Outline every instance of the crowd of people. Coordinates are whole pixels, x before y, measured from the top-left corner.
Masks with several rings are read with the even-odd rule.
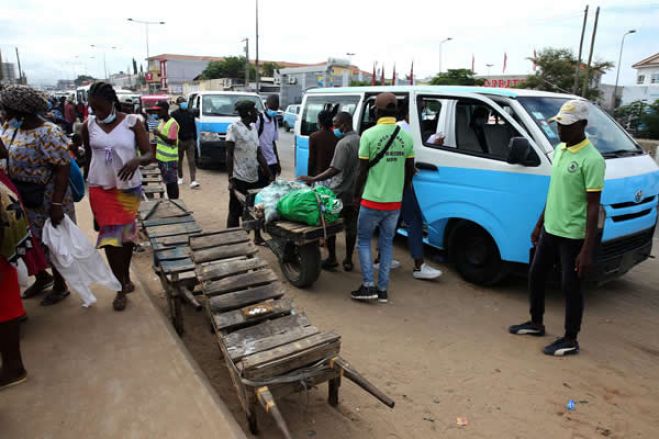
[[[142,181],[138,168],[156,159],[170,198],[178,198],[183,176],[181,161],[187,156],[192,188],[198,188],[194,163],[195,121],[184,100],[177,101],[178,109],[170,114],[168,102],[161,101],[141,116],[121,105],[111,84],[98,82],[89,89],[89,115],[83,120],[79,136],[66,137],[67,125],[61,127],[60,114],[72,130],[79,114],[71,121],[72,107],[62,100],[63,112],[40,91],[20,84],[0,90],[0,174],[0,351],[2,358],[0,389],[26,380],[20,352],[19,327],[26,314],[21,301],[42,295],[42,306],[57,304],[70,294],[65,280],[49,262],[48,250],[40,241],[47,219],[56,227],[67,215],[74,223],[76,218],[70,176],[72,160],[82,162],[97,234],[97,248],[104,249],[111,269],[121,286],[112,303],[117,312],[127,307],[127,295],[136,288],[130,278],[130,261],[137,242],[136,218],[142,194]],[[408,108],[391,93],[380,93],[375,100],[376,125],[359,135],[354,129],[351,113],[323,111],[318,115],[318,131],[310,135],[309,175],[298,178],[309,185],[321,183],[331,188],[344,205],[341,214],[345,227],[345,255],[341,265],[346,272],[354,270],[353,255],[356,246],[363,281],[351,294],[353,300],[387,302],[389,297],[389,271],[400,263],[393,258],[393,238],[401,221],[407,226],[409,250],[414,263],[413,276],[418,279],[435,279],[443,273],[425,263],[423,248],[423,218],[414,191],[414,144],[409,132]],[[587,107],[580,100],[567,102],[555,118],[562,143],[557,149],[545,211],[540,217],[531,239],[535,252],[530,269],[531,321],[509,327],[512,334],[543,336],[544,290],[554,260],[559,259],[562,273],[561,285],[566,298],[565,336],[545,348],[547,355],[567,355],[579,352],[578,338],[583,312],[582,276],[590,266],[596,241],[600,194],[604,184],[604,160],[586,137]],[[240,101],[235,106],[240,119],[229,126],[226,139],[229,208],[226,227],[238,227],[243,209],[235,194],[266,186],[282,173],[278,151],[277,96],[269,96],[264,113],[258,111],[253,101]],[[338,269],[335,237],[326,241],[327,257],[321,264],[326,271]],[[35,281],[20,294],[17,272],[19,259]],[[378,255],[373,260],[372,241],[377,231]],[[85,149],[81,159],[78,147]]]

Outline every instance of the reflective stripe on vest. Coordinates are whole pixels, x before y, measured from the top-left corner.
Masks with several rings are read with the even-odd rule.
[[[178,138],[174,145],[169,145],[164,142],[159,136],[156,136],[156,141],[157,145],[156,150],[156,160],[163,162],[169,162],[178,160]],[[168,135],[172,124],[176,123],[175,119],[170,117],[170,119],[166,122],[165,122],[161,131],[163,134]]]

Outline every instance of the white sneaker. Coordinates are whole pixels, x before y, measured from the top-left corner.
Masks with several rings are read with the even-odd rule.
[[[194,189],[199,187],[201,185],[195,180],[190,183],[190,189]]]
[[[412,274],[414,278],[419,279],[426,280],[430,280],[438,278],[442,275],[442,271],[431,267],[425,263],[423,263],[419,270],[414,269]]]
[[[400,268],[401,264],[400,261],[396,260],[397,259],[392,259],[390,266],[390,269],[396,269]],[[379,270],[379,266],[380,266],[379,262],[375,262],[373,265],[374,269]]]
[[[179,178],[177,182],[179,184],[177,185],[182,185],[184,183],[184,179],[183,178]]]

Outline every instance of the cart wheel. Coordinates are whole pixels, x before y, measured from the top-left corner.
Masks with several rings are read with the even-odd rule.
[[[285,277],[291,284],[299,288],[311,286],[319,277],[321,270],[321,262],[320,249],[318,243],[314,242],[300,246],[294,245],[289,252],[285,252],[284,257],[280,261],[280,266]]]

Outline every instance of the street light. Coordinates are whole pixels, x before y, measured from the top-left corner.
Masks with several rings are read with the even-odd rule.
[[[636,30],[629,30],[623,35],[620,48],[619,57],[617,68],[616,78],[615,82],[613,100],[613,107],[616,108],[617,106],[617,95],[619,79],[620,69],[625,37],[630,34],[636,33]]]
[[[110,49],[115,50],[118,48],[114,46],[109,47],[105,47],[92,44],[89,46],[95,49],[97,49],[102,50],[103,56],[104,77],[104,79],[108,79],[109,78],[107,69],[106,58],[106,49]]]
[[[139,20],[131,18],[127,18],[128,21],[140,24],[144,24],[145,26],[146,42],[146,51],[147,57],[148,59],[150,55],[149,52],[149,25],[163,25],[166,23],[163,21],[153,21]]]
[[[439,73],[442,73],[442,48],[443,44],[452,40],[453,38],[451,37],[449,37],[439,43]]]

